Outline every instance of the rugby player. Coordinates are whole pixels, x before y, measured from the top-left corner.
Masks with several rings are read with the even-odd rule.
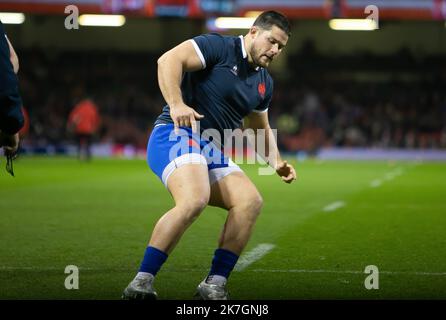
[[[203,150],[217,142],[197,138],[197,132],[213,129],[223,135],[223,130],[240,128],[243,118],[248,118],[251,129],[266,129],[267,153],[276,155],[270,158],[269,164],[286,183],[290,183],[297,178],[294,168],[280,157],[268,120],[268,109],[273,95],[273,81],[266,69],[285,47],[290,35],[290,26],[286,17],[276,11],[268,11],[261,14],[245,36],[224,36],[217,34],[200,35],[182,43],[162,55],[158,61],[158,74],[159,86],[167,104],[156,121],[148,143],[147,158],[150,168],[160,179],[173,197],[175,205],[159,219],[153,231],[138,273],[123,292],[123,299],[156,299],[157,295],[153,287],[153,279],[186,230],[199,215],[207,205],[219,207],[229,211],[207,276],[197,287],[197,297],[206,300],[225,300],[229,297],[226,284],[228,278],[251,235],[252,229],[261,210],[263,200],[255,186],[239,167],[216,148],[213,148],[212,160],[216,158],[223,161],[211,161]]]

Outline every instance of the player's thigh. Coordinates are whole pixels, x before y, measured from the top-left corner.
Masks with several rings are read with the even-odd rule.
[[[206,206],[209,200],[210,189],[207,165],[201,164],[185,164],[180,167],[176,168],[170,175],[167,181],[167,187],[173,198],[176,204],[196,206]]]
[[[255,185],[252,182],[243,172],[237,171],[230,174],[217,181],[211,185],[209,205],[222,208],[228,210],[236,206],[241,206],[239,205],[247,206],[251,205],[256,208],[261,207],[263,201],[261,196]]]
[[[202,203],[207,203],[210,191],[208,169],[206,159],[200,153],[199,148],[189,147],[192,141],[191,134],[187,129],[182,128],[178,134],[174,133],[174,128],[172,124],[156,125],[150,136],[147,148],[147,162],[151,170],[155,173],[172,195],[177,205],[182,204],[195,205]]]

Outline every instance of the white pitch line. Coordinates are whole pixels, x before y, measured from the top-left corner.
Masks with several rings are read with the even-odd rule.
[[[381,186],[382,185],[382,181],[378,179],[375,180],[374,180],[370,183],[370,187],[375,188],[377,188]]]
[[[344,201],[337,201],[328,205],[323,208],[323,211],[328,212],[334,211],[346,205]]]
[[[342,270],[318,270],[296,269],[254,269],[250,272],[255,272],[278,273],[323,273],[344,274],[367,274],[362,271]],[[398,275],[422,276],[446,276],[446,272],[409,272],[387,271],[379,271],[379,274]]]
[[[376,188],[381,186],[383,182],[382,180],[387,181],[390,181],[403,174],[403,170],[401,167],[397,167],[397,168],[385,174],[385,177],[381,180],[382,179],[376,179],[372,181],[371,180],[370,187],[375,188]]]
[[[274,248],[275,246],[274,244],[270,244],[266,243],[264,244],[260,244],[245,254],[242,255],[234,268],[235,271],[241,271],[245,269],[254,262],[259,260]]]
[[[27,267],[1,266],[0,267],[0,271],[53,271],[59,271],[64,272],[66,266],[60,267]],[[118,268],[97,268],[83,267],[79,267],[77,268],[81,271],[98,271],[102,270],[121,271],[128,270],[130,269]]]
[[[339,274],[367,274],[362,271],[352,270],[344,270],[304,269],[253,269],[244,272],[273,273],[298,273],[307,274],[316,273]],[[46,271],[60,271],[60,273],[64,273],[64,267],[22,267],[0,266],[0,271],[37,271],[41,272]],[[435,276],[446,277],[446,272],[427,272],[415,271],[411,272],[399,271],[379,271],[379,274],[395,275],[418,276]],[[134,270],[131,268],[87,268],[79,267],[79,271],[105,271],[119,272],[123,271],[128,272]],[[198,268],[167,268],[162,270],[165,272],[208,272],[207,268],[200,269]],[[235,269],[234,271],[243,271],[241,270]]]
[[[388,181],[390,181],[394,179],[395,178],[395,174],[391,172],[386,174],[384,179]]]

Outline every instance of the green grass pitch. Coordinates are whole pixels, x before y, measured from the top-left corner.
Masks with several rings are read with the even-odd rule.
[[[228,285],[232,299],[446,299],[446,163],[338,161],[308,161],[295,163],[299,180],[288,186],[275,176],[257,176],[257,167],[245,166],[245,170],[258,187],[265,200],[264,208],[245,253],[264,243],[275,245],[274,249],[242,270],[233,272]],[[171,197],[158,179],[147,167],[144,160],[94,160],[90,163],[81,163],[74,159],[22,157],[15,165],[16,178],[12,178],[5,172],[3,158],[0,164],[0,299],[120,299],[122,291],[137,271],[152,229],[157,220],[172,204]],[[196,286],[207,273],[226,214],[223,210],[208,207],[186,233],[158,275],[155,284],[160,299],[192,299]],[[78,290],[67,290],[64,285],[66,265],[76,265],[80,269]],[[363,271],[370,264],[379,268],[379,290],[367,290],[363,284],[367,276]],[[344,205],[332,211],[323,211],[328,205],[341,201]]]

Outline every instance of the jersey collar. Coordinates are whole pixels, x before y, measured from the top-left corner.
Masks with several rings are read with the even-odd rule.
[[[247,54],[244,43],[244,39],[243,35],[239,35],[239,37],[241,41],[241,47],[242,51],[243,59],[246,59],[247,58]],[[254,69],[257,71],[261,70],[260,69],[260,67],[258,66]]]

